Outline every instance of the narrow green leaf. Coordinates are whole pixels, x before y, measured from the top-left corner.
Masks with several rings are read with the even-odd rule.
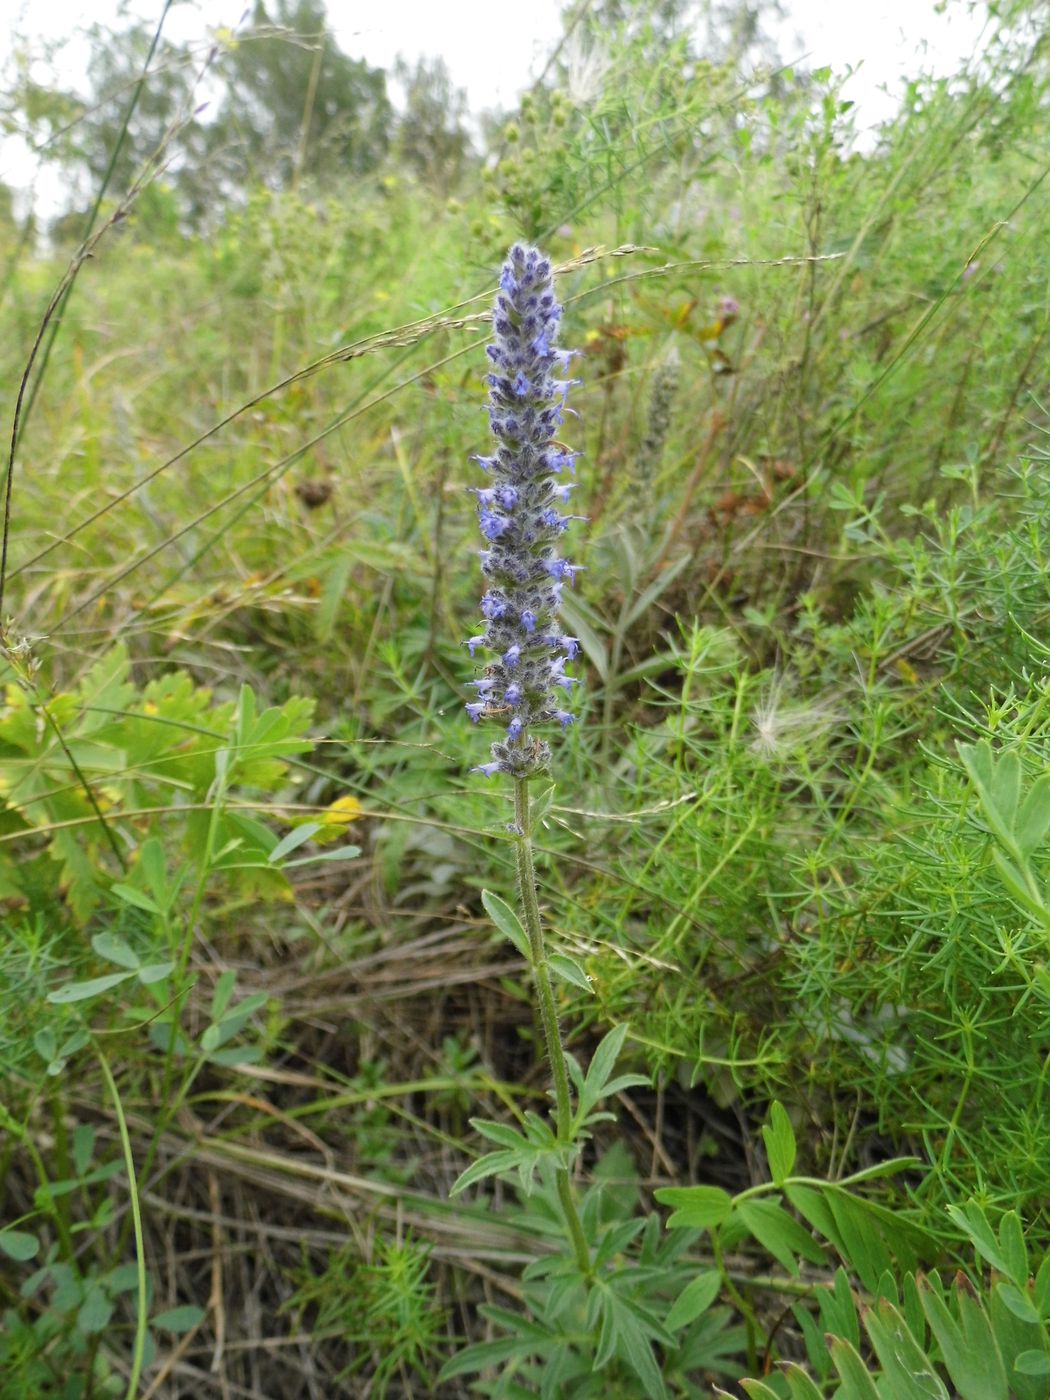
[[[525,961],[531,962],[531,949],[527,934],[514,910],[500,897],[487,890],[482,892],[482,903],[496,927],[506,936]]]
[[[999,1224],[999,1242],[1001,1251],[1009,1266],[1008,1276],[1021,1287],[1026,1286],[1029,1276],[1028,1255],[1022,1225],[1015,1209],[1005,1212]]]
[[[503,1147],[515,1149],[520,1149],[526,1146],[526,1141],[518,1131],[509,1125],[480,1119],[470,1119],[471,1124],[481,1136]]]
[[[74,1130],[72,1138],[73,1157],[74,1167],[77,1174],[82,1177],[87,1170],[93,1156],[95,1139],[95,1130],[93,1126],[88,1124],[78,1124]]]
[[[1015,751],[1011,750],[1002,753],[994,765],[990,793],[992,801],[1005,826],[1010,829],[1014,830],[1019,806],[1022,780],[1022,770],[1019,756]]]
[[[531,1337],[514,1336],[509,1338],[475,1344],[458,1353],[445,1363],[437,1377],[441,1383],[466,1374],[472,1374],[517,1358],[521,1360],[536,1356],[544,1357],[565,1344],[559,1339],[549,1335],[544,1341]]]
[[[721,1277],[717,1270],[709,1270],[700,1274],[687,1285],[677,1299],[666,1317],[665,1326],[669,1332],[676,1332],[690,1324],[707,1310],[718,1296],[722,1285]]]
[[[881,1162],[853,1173],[843,1178],[836,1183],[839,1187],[843,1187],[863,1182],[887,1177],[925,1166],[921,1158],[913,1157],[898,1157]]]
[[[580,965],[573,959],[563,954],[551,953],[547,960],[551,971],[560,979],[586,992],[592,991],[590,978]]]
[[[821,1400],[821,1391],[809,1376],[795,1363],[789,1363],[785,1366],[784,1373],[789,1388],[790,1400]]]
[[[172,974],[175,968],[175,963],[171,961],[160,963],[152,964],[139,968],[137,975],[139,982],[143,985],[150,985],[163,980]]]
[[[963,1205],[947,1205],[946,1210],[951,1219],[965,1231],[979,1254],[998,1271],[1008,1276],[1010,1275],[1009,1265],[1001,1250],[982,1209],[976,1202],[971,1201]]]
[[[163,912],[155,900],[145,892],[123,882],[115,882],[110,888],[111,892],[125,903],[144,911],[157,915]]]
[[[241,1066],[248,1066],[260,1063],[263,1058],[263,1049],[259,1046],[236,1046],[216,1051],[208,1056],[209,1063],[226,1067]]]
[[[938,1294],[925,1279],[920,1279],[919,1287],[923,1310],[938,1344],[950,1377],[960,1393],[961,1400],[1009,1400],[1006,1370],[988,1319],[979,1303],[961,1288],[955,1291],[955,1302],[960,1311],[958,1321]]]
[[[634,1087],[650,1087],[652,1082],[651,1077],[647,1075],[630,1073],[617,1075],[606,1082],[603,1092],[603,1097],[610,1097]]]
[[[647,1400],[664,1400],[667,1392],[653,1353],[651,1340],[647,1333],[649,1323],[642,1310],[628,1299],[614,1296],[612,1311],[616,1354],[642,1381]]]
[[[1006,889],[1020,906],[1033,915],[1042,923],[1050,926],[1050,911],[1029,888],[1022,871],[999,850],[995,848],[992,852],[992,860]]]
[[[1027,1295],[1011,1283],[999,1283],[996,1290],[998,1295],[1003,1303],[1013,1315],[1023,1322],[1038,1325],[1041,1321],[1039,1312]]]
[[[933,1362],[910,1331],[901,1312],[886,1299],[881,1299],[867,1311],[864,1318],[866,1329],[883,1368],[883,1382],[880,1388],[885,1394],[885,1400],[950,1400],[949,1393],[937,1373]]]
[[[877,1293],[879,1277],[892,1268],[893,1261],[883,1241],[876,1222],[863,1205],[845,1192],[828,1190],[825,1198],[834,1218],[836,1230],[841,1240],[840,1252],[846,1265],[858,1275],[866,1288],[872,1293]]]
[[[236,973],[230,969],[221,974],[216,982],[212,997],[211,1016],[214,1022],[220,1021],[228,1005],[236,983]]]
[[[781,1400],[776,1392],[763,1382],[755,1380],[742,1380],[740,1383],[747,1396],[752,1400]],[[717,1392],[721,1394],[727,1394],[727,1392]]]
[[[282,861],[284,857],[308,841],[320,828],[320,823],[308,822],[289,831],[284,837],[280,839],[267,856],[268,863],[276,864]]]
[[[561,615],[569,630],[578,638],[583,652],[591,664],[603,684],[607,683],[609,676],[609,657],[606,646],[584,613],[584,606],[578,598],[570,595],[564,598],[561,605]]]
[[[804,1228],[775,1201],[762,1199],[750,1199],[736,1202],[734,1211],[757,1241],[790,1273],[796,1276],[799,1272],[798,1256],[804,1257],[815,1263],[826,1263],[824,1253]]]
[[[69,984],[47,994],[46,1000],[53,1004],[71,1004],[96,997],[126,981],[134,975],[131,971],[107,975],[87,981]]]
[[[843,1383],[836,1400],[884,1400],[860,1356],[851,1343],[842,1338],[829,1338],[829,1347],[835,1367]]]
[[[779,1101],[774,1101],[771,1106],[768,1124],[762,1126],[762,1134],[772,1177],[775,1184],[782,1185],[793,1169],[797,1154],[797,1146],[794,1131],[787,1113]]]
[[[596,1300],[601,1323],[597,1345],[592,1366],[595,1372],[602,1370],[612,1359],[616,1352],[617,1330],[616,1299],[607,1286],[596,1292]]]
[[[1034,851],[1042,842],[1050,828],[1050,773],[1043,773],[1036,781],[1026,796],[1017,815],[1015,829],[1016,841],[1022,853],[1028,854]]]
[[[604,1096],[606,1084],[610,1077],[620,1054],[629,1029],[627,1024],[623,1023],[606,1034],[596,1049],[587,1070],[581,1101],[581,1107],[586,1112]]]
[[[1044,1321],[1050,1319],[1050,1253],[1048,1253],[1041,1263],[1035,1278],[1033,1300],[1040,1313],[1041,1317]]]
[[[330,862],[340,862],[354,859],[361,855],[361,849],[358,845],[348,844],[333,849],[320,851],[312,855],[293,860],[284,860],[282,868],[287,870],[311,864]]]
[[[808,1221],[811,1226],[827,1239],[845,1259],[845,1248],[834,1216],[827,1202],[825,1193],[810,1186],[789,1182],[785,1184],[785,1195],[793,1207]],[[859,1335],[853,1341],[859,1341]]]
[[[470,1186],[490,1176],[514,1169],[520,1162],[522,1155],[519,1150],[506,1150],[486,1154],[477,1160],[461,1174],[453,1184],[449,1192],[450,1198],[460,1194]]]

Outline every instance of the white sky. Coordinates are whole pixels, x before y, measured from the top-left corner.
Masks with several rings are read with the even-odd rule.
[[[444,57],[456,84],[466,89],[472,111],[509,106],[537,74],[561,30],[560,15],[566,0],[503,0],[327,0],[329,20],[345,53],[387,69],[399,53],[411,60],[423,55]],[[837,72],[855,68],[844,94],[856,103],[859,126],[869,128],[892,113],[903,77],[927,71],[943,74],[955,72],[981,41],[983,6],[971,7],[966,0],[949,0],[942,15],[933,0],[785,0],[789,17],[777,35],[781,51],[788,62],[804,56],[808,67],[829,65]],[[120,0],[0,0],[0,42],[9,53],[13,32],[30,39],[68,37],[89,23],[115,24]],[[204,39],[209,27],[236,27],[249,7],[247,0],[178,0],[168,17],[165,31],[178,40]],[[34,182],[35,162],[19,141],[10,139],[0,142],[0,180],[23,189]],[[62,203],[56,172],[45,170],[38,179],[37,196],[43,206]],[[64,77],[72,85],[81,79],[86,48],[70,44]],[[155,21],[162,9],[162,0],[125,0],[131,14]],[[515,39],[507,39],[510,13],[514,14]]]

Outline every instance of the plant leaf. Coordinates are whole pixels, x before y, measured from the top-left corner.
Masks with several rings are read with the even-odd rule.
[[[528,936],[516,913],[503,899],[486,889],[481,897],[484,908],[496,926],[509,940],[522,957],[528,962],[532,962],[531,949]]]
[[[709,1270],[700,1274],[689,1283],[678,1297],[665,1319],[665,1326],[669,1332],[675,1332],[687,1326],[708,1309],[717,1297],[723,1284],[718,1270]]]
[[[796,1138],[787,1112],[777,1100],[771,1106],[768,1124],[761,1127],[772,1177],[775,1184],[782,1185],[793,1169],[797,1154]]]
[[[107,975],[86,981],[68,984],[47,994],[46,1000],[53,1004],[70,1004],[93,998],[119,985],[135,975],[131,971]]]

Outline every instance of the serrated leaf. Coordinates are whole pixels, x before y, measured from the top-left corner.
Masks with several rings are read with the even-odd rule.
[[[676,1332],[689,1325],[706,1311],[718,1296],[722,1286],[721,1277],[717,1270],[708,1270],[694,1278],[685,1288],[674,1303],[665,1320],[665,1326],[669,1332]]]
[[[86,981],[69,984],[48,994],[46,1000],[53,1004],[71,1004],[96,997],[128,980],[135,975],[131,971],[107,975]]]
[[[527,934],[514,910],[502,898],[487,890],[482,892],[482,904],[496,926],[509,940],[522,957],[528,962],[532,960],[530,944]]]
[[[732,1212],[733,1199],[722,1187],[698,1185],[690,1187],[674,1188],[661,1188],[655,1191],[655,1197],[661,1204],[671,1207],[674,1212],[667,1222],[667,1228],[688,1228],[709,1229],[723,1223]]]
[[[794,1131],[786,1111],[778,1101],[774,1101],[770,1109],[769,1122],[761,1128],[772,1177],[775,1184],[782,1185],[793,1169],[797,1154],[797,1146]]]
[[[162,1330],[179,1335],[189,1332],[203,1320],[205,1313],[203,1309],[196,1305],[181,1305],[156,1315],[150,1319],[150,1326]]]
[[[547,960],[551,971],[561,980],[587,992],[592,990],[590,978],[581,966],[573,959],[564,954],[556,953],[551,953]]]

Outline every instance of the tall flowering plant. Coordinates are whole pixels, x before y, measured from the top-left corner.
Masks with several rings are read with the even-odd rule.
[[[540,1170],[544,1156],[553,1167],[558,1193],[577,1264],[586,1275],[591,1261],[569,1174],[579,1125],[574,1120],[567,1062],[561,1038],[540,915],[532,848],[529,779],[550,769],[551,747],[534,729],[556,722],[565,728],[574,718],[560,701],[577,683],[564,669],[578,651],[578,640],[561,633],[557,620],[561,591],[579,569],[558,552],[558,542],[572,519],[558,508],[568,500],[573,483],[559,478],[574,470],[577,455],[558,441],[571,381],[563,377],[572,353],[556,346],[562,311],[555,294],[550,261],[535,248],[515,244],[502,269],[493,318],[494,340],[487,346],[490,424],[495,451],[474,459],[487,474],[490,484],[474,488],[485,546],[480,561],[487,588],[480,604],[485,629],[467,642],[472,656],[480,646],[495,655],[472,685],[477,697],[466,706],[471,719],[499,721],[506,734],[491,745],[491,760],[476,771],[506,774],[513,780],[518,887],[525,926],[505,903],[488,894],[485,905],[532,965],[554,1088],[556,1132],[552,1137],[544,1125],[533,1125],[534,1141],[526,1147],[529,1170]],[[492,1153],[463,1175],[456,1188],[504,1166]]]
[[[481,678],[472,682],[478,697],[466,707],[472,719],[493,718],[503,721],[507,737],[492,744],[492,760],[479,770],[525,780],[550,767],[550,744],[530,731],[553,720],[566,727],[574,718],[560,700],[577,682],[564,669],[577,653],[578,640],[560,633],[556,620],[561,591],[579,569],[558,554],[558,541],[573,518],[558,510],[568,499],[574,483],[558,479],[564,471],[574,471],[577,454],[565,448],[556,437],[563,421],[568,390],[574,381],[560,377],[573,353],[555,346],[562,312],[554,292],[550,262],[537,250],[516,244],[503,267],[494,315],[494,339],[486,349],[492,368],[488,376],[490,425],[495,442],[494,454],[475,458],[492,483],[476,489],[480,527],[489,547],[482,551],[482,571],[489,585],[481,604],[485,630],[467,643],[473,656],[479,646],[497,654]]]
[[[599,1105],[611,1096],[649,1081],[645,1076],[615,1073],[628,1028],[621,1024],[602,1038],[585,1072],[562,1044],[552,979],[589,991],[588,975],[570,957],[545,947],[533,855],[530,780],[551,768],[551,747],[541,731],[573,723],[566,700],[578,683],[566,670],[580,647],[557,623],[561,594],[579,569],[561,554],[561,539],[574,517],[562,510],[572,491],[576,454],[559,440],[572,381],[564,376],[572,354],[556,345],[561,317],[549,261],[535,248],[515,244],[502,270],[488,354],[489,415],[495,448],[477,460],[489,479],[474,490],[482,535],[483,630],[467,642],[472,655],[482,648],[487,660],[467,709],[473,721],[499,724],[502,730],[480,772],[510,778],[514,794],[514,820],[508,829],[515,848],[520,915],[490,891],[482,894],[485,909],[531,967],[552,1081],[553,1123],[528,1109],[521,1125],[472,1119],[476,1131],[495,1148],[474,1161],[452,1187],[453,1195],[490,1176],[507,1177],[531,1196],[538,1180],[543,1186],[542,1231],[549,1242],[548,1201],[559,1208],[565,1228],[563,1248],[534,1259],[524,1272],[522,1292],[527,1317],[519,1319],[504,1309],[481,1309],[513,1335],[502,1340],[478,1342],[449,1359],[438,1378],[444,1381],[506,1361],[516,1383],[534,1379],[545,1395],[577,1395],[605,1367],[638,1377],[647,1396],[666,1396],[653,1345],[673,1346],[674,1339],[658,1319],[665,1290],[686,1283],[674,1262],[679,1246],[666,1253],[654,1243],[659,1231],[647,1230],[647,1256],[636,1264],[625,1262],[624,1249],[642,1223],[613,1216],[599,1186],[579,1194],[574,1178],[580,1150],[596,1123],[614,1116]]]

